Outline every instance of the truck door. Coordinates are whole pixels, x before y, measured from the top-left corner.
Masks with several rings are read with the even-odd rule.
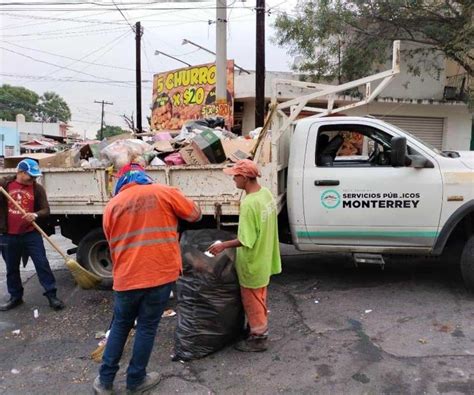
[[[308,136],[303,179],[303,195],[304,215],[306,228],[298,232],[299,239],[309,238],[314,244],[332,246],[374,246],[376,251],[380,247],[413,247],[431,249],[436,238],[439,224],[443,191],[440,171],[436,162],[431,159],[430,168],[394,167],[390,166],[390,152],[391,142],[394,132],[383,129],[376,123],[371,125],[368,119],[369,124],[343,123],[316,123],[311,126]],[[408,153],[419,154],[408,144]],[[319,147],[315,147],[317,139]]]

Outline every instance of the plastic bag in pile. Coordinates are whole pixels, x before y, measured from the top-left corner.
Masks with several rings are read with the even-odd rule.
[[[115,169],[119,169],[131,162],[134,158],[142,156],[147,153],[153,150],[153,147],[149,144],[139,139],[125,139],[121,140],[118,140],[108,145],[103,149],[101,150],[101,154],[111,161],[113,164]]]
[[[183,260],[183,275],[177,280],[177,305],[178,321],[175,336],[175,354],[174,359],[189,360],[203,357],[222,348],[236,340],[242,333],[244,322],[244,312],[241,302],[240,289],[234,265],[234,259],[235,251],[225,252],[212,258],[203,254],[215,240],[229,240],[234,239],[235,235],[229,232],[212,229],[185,231],[180,241]]]

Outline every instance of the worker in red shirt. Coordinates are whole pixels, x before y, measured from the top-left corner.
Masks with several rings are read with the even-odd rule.
[[[96,394],[110,394],[113,390],[113,382],[119,367],[119,363],[128,334],[137,320],[136,332],[132,358],[128,366],[126,384],[129,391],[133,393],[143,393],[158,384],[161,376],[156,372],[146,372],[160,318],[167,304],[172,286],[181,272],[181,258],[177,227],[179,218],[191,222],[200,220],[201,212],[198,206],[191,200],[185,197],[179,189],[154,183],[144,171],[132,169],[118,179],[115,190],[116,194],[106,206],[103,218],[104,233],[108,241],[113,263],[114,317],[99,373],[92,386]]]
[[[47,258],[42,237],[40,233],[36,231],[32,224],[33,221],[42,220],[49,216],[50,211],[45,189],[35,181],[42,174],[37,162],[32,159],[24,159],[17,165],[17,172],[15,176],[0,178],[0,184],[28,214],[24,215],[10,202],[2,195],[0,195],[0,243],[2,251],[2,256],[6,264],[7,272],[7,287],[11,298],[4,304],[0,305],[0,311],[5,311],[15,308],[23,303],[23,288],[20,273],[21,256],[26,255],[32,258],[39,280],[45,291],[44,294],[48,299],[50,307],[55,310],[60,310],[64,308],[64,303],[56,297],[56,282]]]

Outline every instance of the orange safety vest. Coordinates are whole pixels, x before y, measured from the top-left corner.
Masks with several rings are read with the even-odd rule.
[[[186,198],[179,189],[159,184],[140,185],[132,183],[123,187],[118,195],[112,198],[105,208],[103,219],[104,232],[108,241],[113,263],[114,290],[121,291],[154,287],[175,281],[181,272],[182,264],[177,230],[178,218],[193,222],[199,219],[200,211],[192,200]]]

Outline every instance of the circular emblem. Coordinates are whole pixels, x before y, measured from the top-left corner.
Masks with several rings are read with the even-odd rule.
[[[340,195],[337,191],[333,190],[325,190],[321,195],[321,203],[324,207],[328,209],[332,209],[336,208],[340,205],[341,201],[341,199]]]

